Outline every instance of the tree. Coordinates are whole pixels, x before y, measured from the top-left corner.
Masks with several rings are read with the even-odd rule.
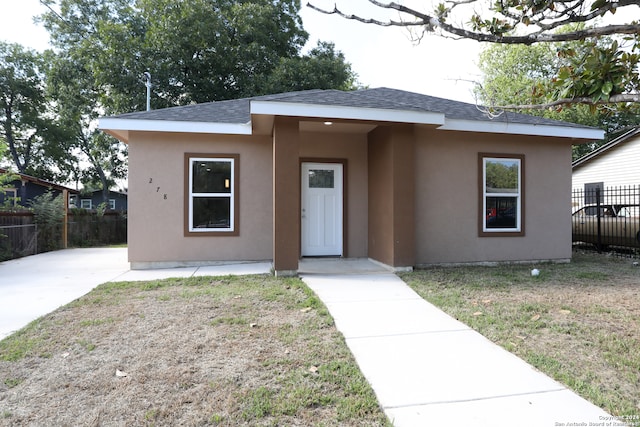
[[[518,188],[518,174],[519,166],[514,163],[509,165],[502,162],[488,162],[486,166],[486,182],[487,192],[508,192]]]
[[[65,175],[69,165],[69,155],[65,148],[64,136],[57,125],[48,99],[46,95],[44,77],[47,66],[45,56],[29,49],[25,49],[20,45],[0,42],[0,137],[8,147],[9,157],[18,172],[53,180]]]
[[[51,10],[40,17],[51,34],[54,46],[74,60],[80,62],[93,75],[93,84],[100,93],[99,100],[103,115],[144,109],[146,102],[141,77],[149,71],[153,84],[153,108],[236,98],[264,94],[274,87],[274,73],[286,76],[284,69],[302,67],[297,61],[308,36],[298,15],[300,5],[298,0],[195,0],[178,2],[171,0],[42,0]],[[332,75],[338,80],[324,83],[332,87],[344,87],[355,78],[350,72]],[[343,57],[330,50],[338,67],[348,67]],[[327,65],[318,59],[318,73],[324,73]],[[295,78],[300,77],[301,72],[290,74]]]
[[[0,170],[0,196],[6,197],[6,186],[18,177],[18,176],[13,173],[9,170],[4,170]],[[3,158],[7,149],[4,142],[0,137],[0,159]],[[4,206],[2,205],[10,206],[12,201],[5,199],[4,203],[0,205],[1,210]],[[0,238],[2,235],[0,232]]]
[[[34,197],[28,203],[34,214],[34,221],[38,227],[37,231],[38,247],[41,251],[50,251],[58,249],[62,246],[60,236],[62,236],[62,230],[64,219],[64,202],[62,194],[55,195],[51,190],[47,192]]]
[[[143,75],[148,72],[152,79],[153,91],[151,106],[157,108],[265,94],[282,89],[305,89],[319,87],[350,88],[356,79],[344,57],[329,44],[320,44],[305,57],[299,55],[308,37],[298,14],[300,5],[298,0],[194,0],[177,2],[173,0],[39,0],[49,8],[40,18],[51,35],[51,42],[57,51],[48,76],[49,93],[56,101],[61,123],[72,145],[91,166],[82,176],[83,182],[101,183],[105,199],[111,182],[125,174],[125,149],[116,139],[96,131],[94,123],[98,116],[116,114],[145,109],[146,103]]]
[[[116,139],[96,131],[94,124],[97,117],[145,109],[146,103],[143,75],[148,72],[152,79],[153,91],[151,106],[157,108],[265,94],[271,91],[289,88],[306,89],[317,86],[349,89],[356,79],[341,53],[335,52],[333,45],[320,44],[303,59],[299,54],[308,37],[298,14],[300,5],[298,0],[194,0],[177,2],[173,0],[39,0],[49,8],[40,18],[51,35],[51,42],[57,51],[48,78],[49,92],[56,100],[61,121],[73,146],[91,166],[83,176],[83,182],[101,182],[105,199],[109,183],[125,174],[124,147]]]
[[[356,86],[355,75],[351,69],[350,64],[346,62],[343,53],[335,51],[335,44],[319,41],[316,47],[309,51],[309,53],[301,57],[281,58],[278,64],[268,77],[262,92],[267,93],[276,93],[314,89],[328,89],[351,90]]]
[[[76,153],[76,157],[85,165],[81,171],[79,167],[75,170],[75,181],[81,180],[85,185],[90,182],[98,182],[102,191],[103,200],[107,202],[109,189],[115,184],[115,180],[126,178],[126,147],[119,141],[97,130],[95,124],[99,114],[99,92],[94,85],[93,75],[82,64],[63,52],[52,58],[47,80],[47,92],[55,101],[57,106],[56,110],[60,126],[65,134],[69,149]]]
[[[561,67],[566,64],[565,59],[557,55],[558,46],[554,44],[537,44],[532,46],[518,45],[494,45],[486,46],[480,55],[478,66],[483,74],[482,81],[475,92],[481,104],[487,106],[525,106],[537,102],[537,95],[554,86],[553,78]],[[638,111],[640,107],[637,103],[630,106],[613,105],[608,108],[592,109],[593,106],[575,105],[537,110],[525,110],[526,113],[606,129],[607,137],[602,143],[606,142],[611,137],[615,137],[620,131],[637,124]],[[596,148],[600,143],[593,143],[574,146],[573,153],[575,159]],[[579,51],[585,46],[577,42],[563,46]]]
[[[586,46],[579,52],[569,49],[561,49],[560,53],[568,62],[554,77],[555,89],[536,98],[538,108],[573,103],[583,103],[593,105],[622,102],[640,102],[640,80],[636,71],[640,60],[640,22],[630,20],[622,25],[601,23],[600,18],[610,16],[615,13],[632,15],[633,9],[638,7],[638,0],[456,0],[439,3],[432,12],[425,12],[393,2],[386,3],[375,0],[367,0],[374,6],[400,14],[400,20],[379,20],[346,13],[336,6],[331,11],[309,4],[311,8],[326,14],[336,14],[345,18],[375,25],[408,27],[422,30],[421,35],[428,33],[492,43],[531,45],[537,43],[549,43],[579,41]],[[609,44],[598,44],[597,39],[605,36],[618,36]],[[586,24],[583,26],[566,27],[570,24]]]

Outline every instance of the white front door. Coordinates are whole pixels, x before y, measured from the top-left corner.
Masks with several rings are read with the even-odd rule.
[[[301,223],[301,250],[302,256],[343,256],[343,165],[331,163],[302,163]]]

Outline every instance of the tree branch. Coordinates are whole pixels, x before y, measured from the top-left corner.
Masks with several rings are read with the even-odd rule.
[[[415,17],[416,21],[396,21],[392,20],[382,21],[345,13],[335,6],[333,10],[325,10],[310,3],[306,3],[310,9],[329,15],[337,15],[350,20],[387,27],[397,26],[404,27],[424,26],[428,31],[432,32],[436,29],[455,36],[482,42],[509,44],[523,44],[528,45],[539,42],[549,43],[581,40],[589,38],[618,34],[640,34],[640,23],[635,22],[631,24],[615,25],[610,25],[585,29],[563,33],[545,33],[544,29],[552,29],[558,26],[573,22],[584,22],[592,19],[614,8],[610,3],[586,15],[570,15],[559,24],[554,23],[544,24],[540,21],[538,25],[540,31],[524,35],[507,35],[486,33],[468,30],[448,23],[438,18],[394,2],[384,3],[374,0],[369,0],[369,2],[381,8],[394,10]],[[636,4],[634,0],[621,0],[615,4],[619,7],[634,4]]]
[[[523,109],[540,110],[547,109],[564,105],[580,104],[591,105],[600,105],[618,103],[636,103],[640,102],[640,93],[634,93],[630,94],[622,94],[614,95],[607,99],[595,101],[591,98],[587,97],[567,98],[559,99],[551,102],[540,104],[525,104],[521,105],[515,104],[492,107],[486,107],[489,108],[507,110],[519,110]]]
[[[12,108],[13,104],[13,94],[10,94],[9,99],[5,104],[4,113],[5,119],[2,124],[4,128],[4,136],[7,142],[8,147],[12,158],[17,168],[19,173],[24,173],[26,165],[20,161],[20,157],[17,150],[16,143],[16,139],[13,132],[13,112]]]
[[[429,25],[423,21],[410,22],[402,21],[395,21],[391,20],[387,21],[380,21],[375,19],[369,18],[363,18],[357,15],[347,14],[338,9],[334,4],[334,9],[331,11],[320,8],[310,3],[307,3],[307,7],[317,11],[324,14],[330,15],[334,14],[346,19],[350,20],[354,20],[362,23],[369,24],[373,24],[379,26],[385,27],[398,26],[404,27],[413,26],[418,26]]]

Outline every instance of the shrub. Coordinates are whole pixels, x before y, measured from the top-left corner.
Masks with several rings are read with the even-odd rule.
[[[62,248],[62,232],[64,217],[64,208],[62,195],[55,196],[52,192],[49,191],[41,195],[34,197],[29,203],[34,213],[34,220],[38,229],[38,242],[39,252],[45,252]]]

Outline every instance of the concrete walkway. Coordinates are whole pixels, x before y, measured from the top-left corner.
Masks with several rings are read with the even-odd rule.
[[[605,425],[613,420],[610,415],[535,369],[517,357],[503,349],[427,302],[396,276],[388,272],[377,271],[366,274],[302,274],[302,279],[325,303],[365,376],[372,386],[384,411],[396,427],[433,426],[462,427],[553,427],[569,425]]]
[[[613,420],[608,414],[575,394],[425,301],[396,276],[377,265],[365,260],[319,260],[302,260],[300,264],[301,277],[328,307],[363,373],[372,386],[385,412],[397,427],[422,426],[475,427],[529,426],[534,427],[577,425],[605,425]],[[126,260],[126,249],[105,249],[75,249],[53,252],[0,263],[0,339],[32,321],[85,294],[98,285],[110,281],[154,280],[171,277],[268,273],[271,263],[254,263],[137,271],[131,271]]]

